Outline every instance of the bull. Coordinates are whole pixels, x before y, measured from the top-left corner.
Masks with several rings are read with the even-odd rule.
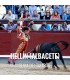
[[[68,69],[67,68],[65,64],[64,60],[62,56],[62,51],[68,48],[69,44],[67,42],[63,41],[57,41],[59,42],[54,42],[46,43],[48,42],[40,44],[39,44],[29,52],[32,53],[42,53],[40,54],[45,53],[51,54],[49,53],[59,53],[60,57],[59,55],[59,58],[61,61],[64,67],[64,69]],[[36,60],[41,61],[44,65],[45,63],[45,69],[48,69],[47,64],[47,63],[52,62],[52,68],[55,69],[55,67],[59,70],[60,69],[57,64],[56,59],[38,59]],[[61,50],[59,45],[57,44],[60,43],[62,44],[64,48]]]

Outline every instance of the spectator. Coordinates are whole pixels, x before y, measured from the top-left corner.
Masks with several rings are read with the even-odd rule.
[[[53,9],[51,5],[48,5],[46,9],[46,11],[49,10],[51,15],[53,14]]]
[[[65,5],[63,8],[67,15],[67,20],[70,20],[70,6],[69,5]]]
[[[6,8],[4,6],[0,5],[0,19],[4,18],[3,17],[6,13]]]
[[[59,14],[62,19],[62,14],[63,8],[61,6],[57,5],[54,6],[54,11],[58,11]]]
[[[0,30],[4,30],[5,29],[1,26],[0,25]]]
[[[45,11],[45,6],[41,5],[37,7],[37,11],[39,15],[40,13],[40,19],[44,19]]]
[[[58,28],[58,24],[54,24],[53,26],[52,24],[52,28],[51,31],[59,31]]]
[[[18,17],[21,17],[21,15],[24,11],[24,6],[22,5],[20,5],[18,9]]]
[[[67,5],[64,5],[63,7],[63,11],[67,13]]]
[[[18,21],[16,25],[16,29],[18,36],[17,34],[17,38],[21,32],[22,34],[22,26],[20,25],[20,21]]]
[[[21,14],[25,12],[29,11],[27,6],[26,5],[22,5],[20,6],[19,6],[18,10],[20,13]]]
[[[4,19],[10,20],[10,19],[14,20],[18,18],[17,17],[14,13],[13,15],[11,10],[8,10],[8,14],[5,15]]]
[[[23,12],[21,15],[21,18],[24,19],[30,19],[30,15],[28,11],[27,12]]]
[[[24,14],[24,5],[20,5],[18,9],[19,15],[20,17],[23,12]]]
[[[60,20],[61,19],[59,13],[56,11],[54,11],[53,15],[52,15],[50,20]]]
[[[13,20],[9,20],[8,24],[5,26],[5,30],[7,30],[8,32],[12,32],[11,31],[16,29],[16,25],[14,23],[13,25]]]
[[[70,5],[68,6],[67,7],[67,16],[68,14],[67,19],[70,20]]]
[[[62,16],[62,20],[67,20],[67,13],[65,12],[63,12]]]
[[[70,31],[70,24],[68,24],[67,27],[67,31]]]
[[[35,11],[34,9],[33,14],[31,18],[34,19],[38,19],[36,20],[40,19],[40,15],[38,14],[36,10]]]
[[[31,29],[29,30],[33,30],[34,21],[32,20],[31,19],[28,25],[28,27]]]
[[[46,12],[45,18],[46,20],[50,20],[51,16],[50,11],[48,9]]]
[[[45,22],[43,22],[40,29],[38,30],[43,31],[49,31],[50,30],[50,26]]]
[[[63,31],[67,31],[67,24],[68,23],[64,22],[61,27],[60,30]]]
[[[45,6],[41,5],[40,4],[37,8],[37,12],[40,13],[42,10],[45,14]]]
[[[5,30],[4,26],[1,22],[0,25],[0,30]]]
[[[31,6],[29,6],[29,13],[32,17],[33,14],[33,11],[36,10],[37,10],[37,6],[33,5]]]

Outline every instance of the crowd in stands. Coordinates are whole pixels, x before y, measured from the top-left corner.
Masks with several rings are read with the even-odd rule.
[[[70,31],[70,24],[66,23],[68,22],[63,22],[63,24],[56,24],[58,23],[51,24],[47,24],[47,22],[43,21],[42,24],[34,24],[34,21],[32,19],[29,23],[28,28],[29,26],[31,30],[38,31]]]
[[[70,5],[0,5],[0,19],[10,19],[10,18],[14,20],[15,19],[19,19],[21,17],[22,18],[26,18],[39,19],[54,20],[70,20]]]
[[[0,24],[1,27],[2,25],[2,29],[0,26],[0,29],[9,30],[10,31],[15,30],[17,25],[18,24],[14,25],[16,24],[13,24],[13,20],[20,20],[20,22],[24,20],[30,20],[29,25],[28,23],[28,28],[29,26],[31,30],[33,30],[40,31],[38,30],[43,31],[70,31],[70,25],[68,25],[66,21],[68,20],[70,20],[70,5],[0,5],[0,20],[8,20],[10,21],[6,24],[8,25],[3,26],[5,25]],[[65,22],[62,23],[64,24],[56,24],[56,23],[53,25],[49,24],[51,25],[47,24],[45,21],[41,22],[43,23],[39,25],[38,26],[36,30],[35,25],[33,19],[34,20],[55,20],[53,21],[58,20],[56,21],[60,20],[64,20]]]

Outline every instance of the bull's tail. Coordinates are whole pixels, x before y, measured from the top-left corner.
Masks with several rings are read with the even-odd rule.
[[[57,41],[59,42],[55,42],[57,43],[55,44],[62,43],[63,46],[64,44],[64,48],[60,51],[62,51],[68,48],[69,44],[65,41]]]

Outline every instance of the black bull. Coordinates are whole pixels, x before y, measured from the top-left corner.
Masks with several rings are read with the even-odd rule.
[[[67,42],[63,41],[58,41],[60,42],[51,42],[49,43],[45,42],[47,43],[38,44],[35,48],[30,51],[32,53],[42,53],[40,54],[45,53],[50,53],[48,54],[53,53],[59,53],[60,57],[59,59],[60,59],[63,64],[63,65],[66,70],[66,66],[63,59],[62,54],[61,52],[66,49],[68,48],[69,44]],[[56,59],[36,59],[38,60],[45,64],[46,65],[45,69],[47,69],[48,68],[46,63],[48,63],[52,61],[52,68],[54,69],[56,65],[57,69],[59,69],[59,68],[56,62]],[[65,47],[61,50],[58,44],[59,43],[60,43]]]

